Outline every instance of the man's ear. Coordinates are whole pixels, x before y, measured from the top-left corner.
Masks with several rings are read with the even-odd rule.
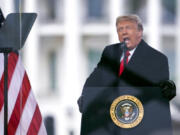
[[[143,33],[143,31],[142,30],[138,30],[137,34],[138,38],[141,38]]]

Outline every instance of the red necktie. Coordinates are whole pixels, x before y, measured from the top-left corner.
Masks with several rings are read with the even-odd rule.
[[[120,77],[124,69],[124,57],[123,59],[120,63],[119,75]],[[128,62],[128,56],[130,55],[129,51],[126,51],[126,55],[127,59],[126,60],[126,65]]]

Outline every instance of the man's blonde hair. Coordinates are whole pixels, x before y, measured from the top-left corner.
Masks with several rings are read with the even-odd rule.
[[[124,15],[126,16],[121,16],[117,17],[116,22],[116,27],[118,24],[119,23],[122,21],[126,21],[135,22],[137,24],[138,28],[138,30],[142,30],[143,32],[143,27],[142,22],[139,16],[135,15]]]

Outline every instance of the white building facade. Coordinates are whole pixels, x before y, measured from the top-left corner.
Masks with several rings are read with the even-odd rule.
[[[38,15],[36,22],[26,42],[25,46],[21,52],[24,63],[33,89],[49,133],[52,135],[80,135],[80,129],[81,115],[79,112],[77,104],[77,100],[81,93],[85,81],[88,76],[93,70],[99,60],[104,47],[107,45],[118,42],[118,38],[116,32],[115,22],[117,16],[127,14],[136,14],[141,17],[144,25],[144,39],[153,47],[159,50],[168,56],[169,60],[170,78],[176,82],[177,88],[177,96],[171,103],[171,109],[175,130],[175,135],[180,133],[180,128],[177,128],[180,122],[180,116],[178,116],[180,111],[180,28],[180,0],[1,0],[0,5],[5,17],[8,13],[15,12],[36,12]]]

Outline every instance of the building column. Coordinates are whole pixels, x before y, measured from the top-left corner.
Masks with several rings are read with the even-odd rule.
[[[0,8],[1,8],[5,18],[6,18],[6,16],[10,13],[14,12],[14,6],[13,8],[14,3],[13,2],[15,1],[10,0],[12,1],[8,0],[2,0],[0,3]]]
[[[161,39],[160,36],[160,31],[161,27],[160,29],[161,23],[161,0],[148,0],[147,6],[148,5],[147,9],[148,13],[147,12],[148,18],[147,16],[148,21],[147,19],[148,25],[147,23],[148,28],[147,26],[148,36],[148,43],[153,47],[159,50],[160,48],[161,50],[160,45],[161,41],[159,40]]]
[[[81,49],[81,36],[80,17],[79,15],[81,11],[79,5],[81,5],[80,0],[66,0],[64,1],[65,17],[64,15],[65,36],[63,52],[64,52],[63,67],[63,71],[61,77],[63,81],[62,83],[61,98],[61,103],[63,106],[63,114],[67,114],[67,113],[69,109],[72,116],[73,117],[65,116],[61,116],[62,123],[58,134],[69,134],[67,129],[71,127],[75,129],[80,129],[80,114],[78,111],[77,100],[81,93],[82,89],[80,85],[80,78],[82,75],[82,71],[80,71],[82,62],[81,64],[81,55],[82,53],[80,47]],[[80,134],[80,132],[76,130],[76,134]],[[71,122],[68,121],[70,120]]]
[[[123,15],[124,11],[124,0],[110,0],[110,31],[109,29],[110,33],[110,43],[114,43],[119,42],[119,41],[116,30],[116,18],[121,15]]]
[[[35,22],[29,34],[25,43],[25,45],[23,49],[24,59],[23,58],[24,62],[25,68],[28,74],[28,76],[30,80],[31,84],[33,88],[33,92],[36,93],[38,89],[38,82],[39,84],[38,77],[38,53],[41,53],[39,52],[38,51],[38,31],[37,33],[38,28],[37,23],[38,19],[36,18]],[[25,11],[23,12],[28,12],[33,13],[37,11],[36,8],[36,0],[26,0],[24,4],[25,8],[24,7]]]
[[[176,11],[177,15],[177,24],[176,31],[177,29],[176,40],[176,83],[177,91],[177,95],[176,99],[179,100],[180,103],[180,97],[179,99],[180,95],[180,28],[179,30],[180,26],[180,1],[178,0],[177,1],[176,7],[177,5],[176,9],[178,10]]]

